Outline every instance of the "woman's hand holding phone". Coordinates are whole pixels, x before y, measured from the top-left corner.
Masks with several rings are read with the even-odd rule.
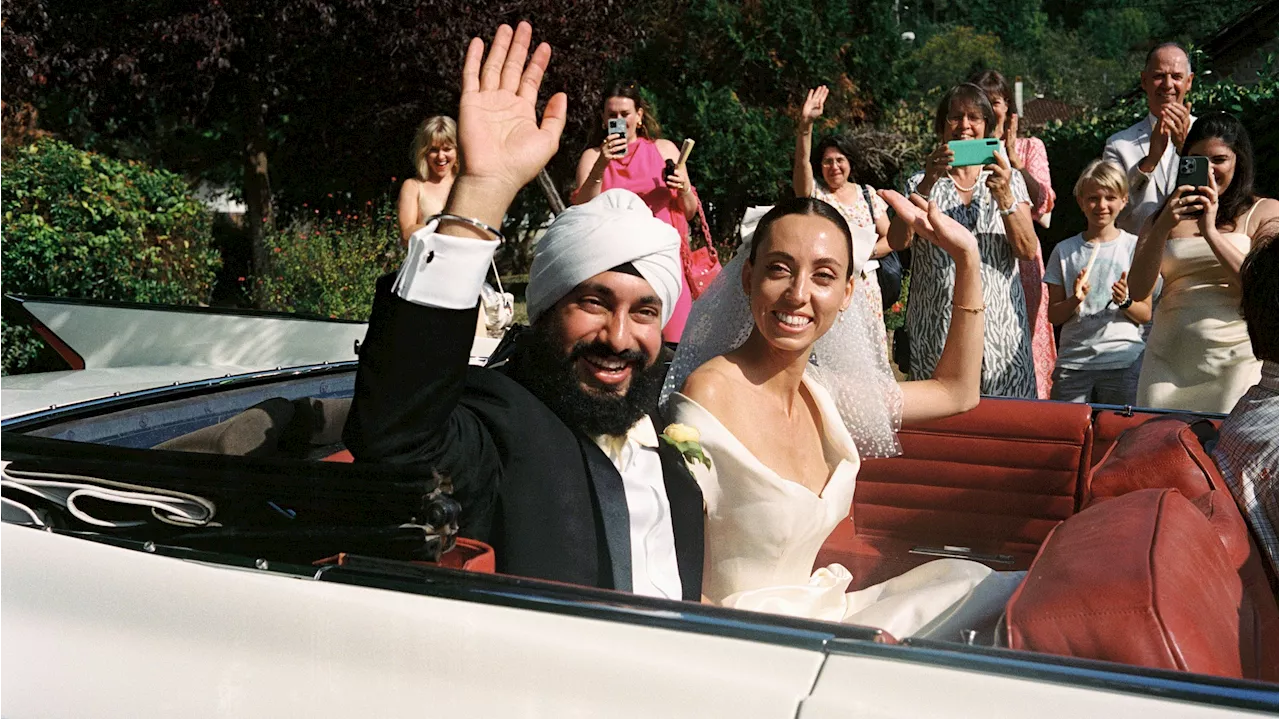
[[[607,160],[615,160],[624,157],[626,153],[627,144],[626,135],[606,135],[600,149],[601,156]]]
[[[689,182],[687,167],[682,165],[676,165],[674,161],[668,159],[664,173],[664,180],[667,188],[681,194],[688,192]]]
[[[1195,187],[1188,185],[1183,185],[1176,188],[1155,220],[1153,228],[1165,237],[1182,221],[1196,218],[1196,213],[1201,211],[1200,202],[1200,197]]]
[[[1016,201],[1011,186],[1011,179],[1013,170],[1008,160],[1000,153],[995,154],[996,163],[984,166],[991,174],[987,177],[986,184],[1001,210],[1007,210],[1015,205]]]
[[[1211,171],[1209,177],[1209,185],[1196,188],[1198,194],[1199,206],[1203,209],[1197,219],[1198,228],[1202,237],[1208,237],[1217,231],[1216,224],[1216,215],[1219,205],[1218,191],[1216,185],[1216,180]]]
[[[927,197],[938,180],[945,176],[954,159],[954,153],[945,141],[934,149],[927,157],[925,161],[924,176],[916,189],[920,194]]]

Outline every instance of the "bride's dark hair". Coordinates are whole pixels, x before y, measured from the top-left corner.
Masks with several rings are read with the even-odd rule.
[[[748,261],[754,264],[758,248],[768,241],[772,224],[782,217],[793,215],[809,215],[822,217],[833,223],[840,231],[845,239],[848,257],[846,280],[853,275],[853,244],[850,228],[844,217],[832,206],[824,201],[808,197],[789,197],[779,202],[761,218],[756,228],[748,256]]]

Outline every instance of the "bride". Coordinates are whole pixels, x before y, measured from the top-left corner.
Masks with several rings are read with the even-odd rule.
[[[900,639],[911,635],[955,640],[964,629],[991,629],[1022,573],[996,573],[980,563],[953,559],[936,560],[876,586],[846,594],[852,576],[838,563],[809,574],[820,547],[851,506],[861,456],[891,456],[900,452],[895,435],[903,420],[915,422],[952,415],[973,408],[978,401],[983,345],[983,304],[978,245],[970,232],[916,195],[909,200],[890,190],[879,194],[924,237],[945,250],[954,262],[956,279],[948,338],[932,379],[897,384],[870,324],[857,315],[863,303],[851,303],[858,269],[852,265],[852,232],[837,211],[819,199],[790,198],[771,209],[758,223],[748,249],[742,249],[695,307],[664,389],[665,406],[671,421],[695,427],[716,471],[698,475],[707,506],[703,596],[708,601],[726,606],[879,627]]]

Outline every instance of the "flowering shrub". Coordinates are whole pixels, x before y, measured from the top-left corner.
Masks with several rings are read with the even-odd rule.
[[[264,241],[270,255],[267,273],[255,278],[239,278],[245,285],[246,294],[254,294],[261,299],[260,308],[265,309],[343,319],[366,320],[371,310],[377,277],[398,269],[404,258],[397,225],[394,204],[388,201],[378,205],[368,203],[364,212],[335,210],[330,214],[304,205],[296,216],[282,228],[268,231]],[[249,293],[249,281],[256,283],[256,293]]]
[[[63,297],[193,305],[208,301],[221,259],[211,246],[210,216],[180,176],[136,162],[124,162],[76,148],[64,142],[45,137],[7,157],[3,163],[3,233],[0,243],[4,292]],[[41,343],[28,330],[3,323],[3,370],[5,374],[56,368],[39,360]]]
[[[892,331],[905,326],[906,309],[911,276],[909,270],[903,272],[903,279],[899,298],[891,307],[884,311],[884,320],[886,331]]]

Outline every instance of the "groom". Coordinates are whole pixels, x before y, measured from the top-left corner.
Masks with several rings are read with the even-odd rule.
[[[493,544],[499,572],[679,599],[700,598],[703,543],[702,496],[681,454],[659,438],[648,409],[655,407],[665,368],[658,361],[662,330],[680,293],[679,236],[630,192],[614,190],[559,216],[536,247],[527,295],[531,326],[499,368],[468,368],[478,295],[500,236],[495,232],[516,192],[534,177],[556,151],[566,116],[565,94],[551,97],[539,128],[534,106],[551,50],[544,42],[527,62],[532,28],[523,22],[514,33],[506,24],[498,29],[486,59],[481,40],[472,39],[464,64],[458,127],[460,150],[466,162],[440,219],[415,232],[401,273],[380,280],[356,379],[355,397],[343,439],[358,461],[416,463],[448,475],[463,506],[462,533]]]

